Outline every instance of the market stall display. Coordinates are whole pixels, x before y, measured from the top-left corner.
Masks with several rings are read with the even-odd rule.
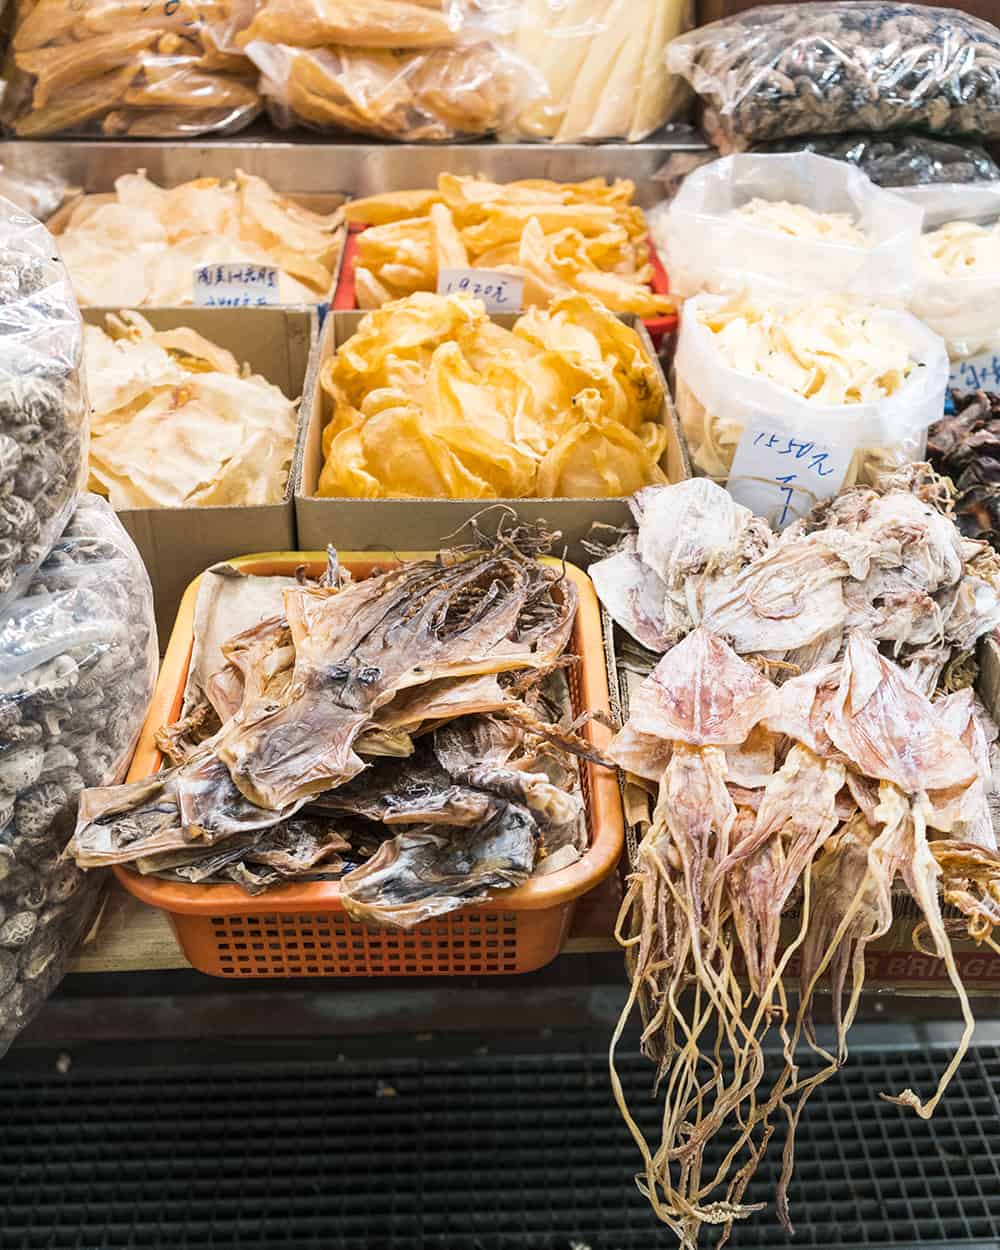
[[[1000,136],[1000,29],[960,11],[882,0],[812,0],[806,3],[762,6],[680,36],[667,47],[667,69],[686,78],[705,103],[704,124],[711,141],[724,152],[743,149],[759,142],[801,135],[824,135],[855,131],[923,130],[936,135]]]
[[[0,610],[19,595],[67,522],[86,474],[87,406],[82,368],[82,337],[80,319],[64,267],[55,256],[50,233],[16,207],[3,200],[0,204],[0,374],[4,391],[0,409]]]
[[[517,116],[512,133],[521,138],[569,143],[618,138],[637,143],[678,114],[689,96],[685,84],[665,70],[666,43],[691,26],[691,0],[524,0],[512,44],[519,58],[534,71],[543,87]]]
[[[747,154],[722,158],[690,173],[671,202],[649,215],[652,238],[670,274],[671,290],[682,298],[703,291],[742,291],[815,297],[825,293],[850,292],[881,303],[902,305],[914,282],[914,255],[920,241],[922,210],[877,187],[863,174],[846,164],[809,153],[766,155]]]
[[[117,178],[113,194],[84,196],[61,212],[53,228],[79,304],[109,307],[176,306],[194,302],[194,269],[230,263],[278,268],[278,302],[282,304],[320,303],[330,298],[342,244],[342,211],[320,213],[272,189],[264,179],[237,171],[234,180],[199,179],[168,188],[155,185],[141,171]]]
[[[652,269],[644,212],[633,203],[634,187],[630,181],[597,179],[561,184],[538,179],[499,184],[483,178],[441,174],[436,189],[392,192],[352,201],[344,208],[347,221],[358,228],[354,277],[357,306],[365,310],[419,290],[434,291],[443,269],[473,267],[523,279],[523,306],[545,305],[551,299],[575,290],[596,297],[613,310],[649,318],[674,312],[674,300],[651,291]]]
[[[942,341],[913,316],[841,297],[787,302],[746,295],[729,296],[700,295],[686,301],[675,365],[678,412],[696,470],[729,483],[730,491],[781,526],[845,484],[873,481],[882,471],[921,457],[928,427],[943,410],[949,366]],[[760,458],[772,453],[779,466]]]
[[[517,8],[506,0],[488,5],[450,3],[445,0],[381,0],[377,3],[329,3],[322,0],[264,0],[235,40],[260,71],[260,88],[272,117],[281,125],[346,131],[411,142],[489,135],[507,125],[540,88],[537,76],[510,51],[508,36]]]
[[[149,580],[133,545],[105,501],[84,494],[63,533],[21,597],[0,617],[0,916],[0,1051],[4,1051],[61,979],[76,948],[94,921],[106,874],[85,874],[61,856],[74,827],[78,797],[85,786],[110,785],[124,777],[153,687],[158,656]]]
[[[659,465],[668,440],[663,418],[664,389],[658,371],[637,333],[591,297],[572,294],[522,314],[508,330],[489,317],[482,301],[467,296],[418,293],[364,315],[352,336],[322,365],[319,385],[330,401],[329,419],[323,431],[324,465],[318,481],[318,495],[337,498],[444,498],[448,499],[601,498],[628,495],[637,487],[667,480]]]
[[[250,506],[276,503],[283,500],[296,441],[297,415],[295,402],[228,352],[186,326],[158,333],[139,313],[108,314],[104,327],[86,325],[84,345],[91,404],[90,489],[108,497],[114,509],[222,505]]]
[[[333,906],[371,924],[409,927],[575,863],[588,851],[595,811],[586,807],[575,760],[599,758],[593,737],[575,733],[573,700],[563,671],[574,663],[567,651],[576,629],[579,575],[566,579],[561,564],[536,559],[553,541],[541,527],[519,528],[438,555],[385,568],[352,560],[356,581],[332,552],[322,581],[246,577],[222,591],[207,583],[212,609],[195,615],[203,635],[197,640],[183,720],[162,728],[156,739],[174,766],[122,788],[87,791],[71,850],[81,867],[126,863],[145,874],[194,883],[235,882],[252,894],[289,880],[338,881],[338,890],[314,899],[321,911]],[[269,596],[278,609],[222,643],[217,666],[213,658],[214,617],[224,592],[233,600],[249,592],[256,617]],[[273,592],[253,583],[278,580]]]
[[[949,516],[950,494],[926,466],[913,466],[872,489],[851,488],[779,537],[709,481],[645,491],[634,501],[638,527],[613,555],[591,567],[599,595],[618,622],[651,650],[650,675],[632,698],[628,720],[608,750],[649,802],[618,927],[632,979],[629,997],[612,1042],[612,1058],[636,1004],[643,1015],[643,1051],[656,1065],[664,1107],[662,1144],[651,1150],[612,1077],[620,1107],[643,1156],[640,1187],[685,1247],[694,1247],[703,1225],[747,1218],[756,1210],[741,1201],[779,1119],[790,1128],[776,1206],[787,1227],[795,1129],[811,1092],[841,1067],[864,979],[864,949],[892,926],[898,880],[920,911],[920,947],[944,961],[966,1025],[959,1047],[929,1098],[907,1089],[894,1100],[930,1117],[970,1041],[973,1019],[941,907],[949,903],[976,942],[993,942],[1000,861],[990,809],[996,727],[970,688],[975,643],[1000,620],[1000,566],[988,547],[964,541]],[[815,992],[830,983],[838,1045],[830,1054],[817,1042],[812,1020]],[[786,1062],[773,1085],[764,1084],[763,1047],[774,1029]],[[825,1061],[819,1072],[803,1077],[794,1060],[801,1041]],[[721,1132],[726,1134],[722,1166],[709,1165],[706,1152]],[[791,958],[799,958],[799,1004],[789,1006]],[[684,989],[694,995],[691,1011],[679,1009]]]
[[[2,114],[4,123],[23,139],[70,133],[132,138],[155,137],[167,138],[238,130],[252,122],[262,108],[251,61],[226,45],[240,4],[238,0],[186,1],[156,4],[136,0],[18,0]]]

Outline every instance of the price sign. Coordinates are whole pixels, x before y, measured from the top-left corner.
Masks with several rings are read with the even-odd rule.
[[[973,357],[952,362],[950,368],[949,389],[968,392],[979,390],[994,392],[1000,391],[1000,351],[988,351]]]
[[[737,448],[727,485],[732,496],[780,530],[809,511],[818,501],[836,494],[842,485],[853,456],[853,449],[821,443],[798,435],[789,435],[781,426],[759,421],[746,426]]]
[[[444,295],[459,293],[474,296],[482,300],[488,312],[519,312],[522,304],[524,280],[518,276],[482,269],[446,268],[439,271],[437,282],[437,294]]]
[[[276,267],[255,265],[247,263],[223,263],[196,267],[193,272],[193,301],[196,306],[211,307],[249,307],[272,306],[280,304],[279,271]]]

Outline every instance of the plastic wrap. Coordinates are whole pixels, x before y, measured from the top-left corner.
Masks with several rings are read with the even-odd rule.
[[[171,137],[209,133],[230,133],[249,124],[261,110],[252,64],[229,44],[238,26],[249,19],[246,0],[92,0],[19,0],[8,68],[10,73],[3,104],[3,120],[19,137],[36,138],[59,134],[103,135],[116,138]]]
[[[514,130],[518,137],[573,142],[620,138],[638,142],[676,115],[689,96],[685,82],[666,71],[665,48],[669,41],[692,25],[692,0],[524,0],[514,47],[518,56],[536,72],[545,90],[520,113]]]
[[[491,40],[418,52],[344,47],[307,48],[256,41],[247,45],[247,53],[261,72],[260,88],[272,119],[283,128],[301,124],[318,131],[342,130],[409,142],[446,140],[486,135],[507,126],[531,90],[532,79],[521,63]]]
[[[21,591],[65,525],[85,480],[88,413],[82,371],[82,328],[72,289],[48,231],[13,205],[0,200],[0,504],[0,609]]]
[[[909,357],[914,367],[895,392],[875,402],[831,404],[808,398],[766,377],[755,376],[726,364],[716,336],[698,314],[712,312],[727,304],[727,297],[701,294],[685,302],[675,363],[677,410],[695,468],[699,472],[735,486],[731,473],[737,455],[764,430],[765,450],[771,438],[790,444],[779,448],[789,472],[814,467],[814,453],[828,452],[809,485],[814,497],[798,499],[794,514],[803,515],[815,500],[835,492],[838,486],[873,481],[881,471],[922,458],[928,428],[942,413],[948,378],[948,362],[942,340],[910,314],[886,309],[866,308],[867,319],[906,339]],[[742,501],[754,507],[752,499],[734,491]]]
[[[705,128],[712,142],[724,152],[743,149],[759,142],[797,135],[841,134],[848,131],[918,129],[937,134],[1000,135],[1000,31],[991,24],[956,10],[877,0],[833,0],[822,2],[762,6],[674,39],[667,51],[667,68],[687,79],[705,103]]]
[[[962,184],[1000,180],[1000,169],[985,149],[976,144],[942,140],[918,134],[887,134],[854,133],[845,135],[778,140],[757,146],[754,150],[768,153],[805,151],[847,162],[857,167],[879,186],[890,188],[915,188],[940,184]]]
[[[910,302],[910,310],[944,338],[952,364],[952,381],[962,389],[980,390],[979,370],[984,367],[989,373],[990,390],[998,387],[1000,371],[1000,224],[1000,184],[969,187],[957,186],[936,188],[933,202],[929,202],[927,226],[931,232],[951,223],[972,223],[993,229],[996,236],[993,263],[964,267],[956,274],[946,274],[937,269],[921,249],[916,286]],[[924,238],[925,249],[931,237],[928,233]]]
[[[875,186],[864,174],[844,163],[807,153],[780,155],[742,155],[726,157],[696,170],[687,178],[671,204],[650,214],[650,233],[669,274],[672,291],[684,298],[702,291],[736,291],[749,287],[766,293],[791,296],[847,292],[885,303],[903,303],[913,282],[913,259],[920,235],[922,210]],[[736,211],[758,199],[790,202],[823,214],[844,214],[866,236],[867,245],[785,234],[768,228]]]
[[[136,549],[106,502],[85,494],[67,528],[21,598],[10,607],[0,627],[0,1054],[33,1016],[62,977],[76,948],[94,922],[105,874],[84,872],[60,858],[74,828],[78,793],[85,787],[113,784],[123,779],[153,690],[158,656],[150,581]]]

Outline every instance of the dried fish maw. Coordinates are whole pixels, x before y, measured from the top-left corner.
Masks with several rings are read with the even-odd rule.
[[[105,112],[118,101],[137,72],[137,67],[131,64],[96,78],[91,78],[60,91],[56,100],[43,108],[36,109],[14,121],[13,126],[16,135],[22,138],[35,138],[73,129]]]
[[[16,59],[18,68],[34,77],[32,107],[36,110],[44,108],[62,92],[82,82],[130,65],[135,73],[134,58],[144,49],[151,46],[157,38],[157,31],[140,29],[120,32],[89,41],[84,48],[74,43],[42,47],[18,55]]]
[[[665,655],[634,696],[630,710],[630,723],[638,732],[696,747],[738,745],[744,742],[752,728],[770,714],[776,690],[757,670],[738,658],[734,651],[708,630],[700,627]]]
[[[444,9],[425,5],[416,0],[264,0],[247,28],[238,35],[237,44],[244,48],[254,40],[305,47],[321,47],[338,44],[363,48],[426,48],[450,45],[456,41],[457,30]]]
[[[528,879],[534,865],[537,843],[537,826],[528,811],[513,804],[499,803],[490,818],[477,828],[448,831],[419,830],[403,833],[386,842],[366,864],[343,877],[341,884],[341,900],[350,917],[373,925],[406,928],[488,898],[492,891],[518,886]]]
[[[442,202],[438,191],[421,189],[386,192],[373,196],[350,200],[344,207],[345,221],[371,227],[427,216],[435,203]]]
[[[660,426],[649,424],[642,429],[642,438],[600,411],[601,397],[596,390],[583,390],[573,399],[577,422],[545,455],[538,467],[535,494],[543,498],[611,498],[629,496],[644,487],[665,483],[667,479],[658,462],[666,446],[666,431]]]

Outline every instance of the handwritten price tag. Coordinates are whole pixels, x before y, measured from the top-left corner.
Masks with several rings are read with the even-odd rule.
[[[249,307],[272,306],[280,304],[279,271],[276,267],[254,265],[246,263],[225,263],[196,267],[193,272],[193,301],[196,306],[209,307]]]
[[[524,279],[513,275],[482,269],[445,268],[438,271],[437,294],[442,295],[461,293],[477,297],[483,301],[488,312],[518,312],[522,307]]]
[[[982,390],[994,392],[1000,391],[1000,351],[989,351],[967,359],[952,362],[950,367],[949,388],[960,391],[971,391]]]
[[[746,425],[736,451],[727,485],[734,498],[770,522],[774,528],[781,530],[797,518],[805,515],[818,501],[836,494],[843,482],[854,452],[848,448],[832,446],[783,432],[780,426],[770,426],[763,421]]]

